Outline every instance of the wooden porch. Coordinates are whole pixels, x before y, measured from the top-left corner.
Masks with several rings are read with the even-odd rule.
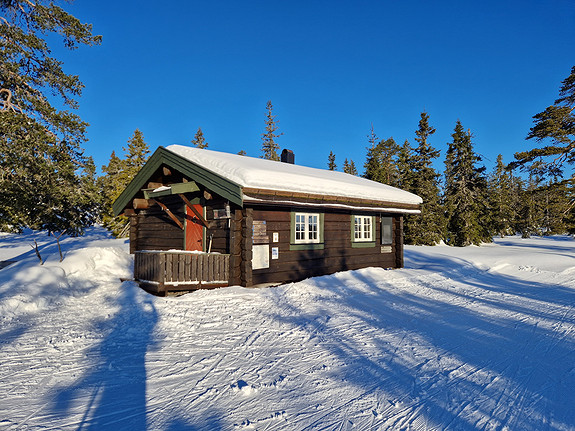
[[[144,289],[158,295],[164,295],[168,292],[193,290],[228,286],[230,275],[230,254],[188,252],[174,250],[172,251],[136,251],[134,262],[134,277]]]

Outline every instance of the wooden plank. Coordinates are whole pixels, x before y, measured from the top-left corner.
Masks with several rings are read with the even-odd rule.
[[[165,253],[164,255],[166,260],[165,271],[165,277],[164,281],[167,282],[171,282],[173,279],[173,273],[172,275],[173,269],[173,255],[169,253]]]
[[[184,275],[184,277],[183,275],[185,281],[189,281],[192,279],[191,276],[191,268],[192,256],[188,254],[189,255],[185,255]]]
[[[196,261],[197,259],[197,265],[196,280],[201,281],[203,278],[204,277],[203,272],[204,268],[202,256],[204,255],[197,255]]]
[[[178,255],[178,281],[185,281],[186,279],[185,275],[186,259],[187,256],[185,254],[181,255]]]
[[[155,280],[163,284],[166,280],[166,271],[165,267],[166,263],[166,256],[164,253],[160,253],[159,256],[159,261],[158,270],[159,272]]]
[[[213,281],[214,279],[214,264],[215,258],[214,260],[215,255],[208,255],[210,254],[206,255],[207,267],[208,267],[207,276],[204,281]]]

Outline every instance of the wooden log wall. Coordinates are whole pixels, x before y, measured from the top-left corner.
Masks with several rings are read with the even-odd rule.
[[[184,249],[184,232],[158,205],[154,205],[145,210],[140,210],[137,215],[130,217],[131,226],[130,233],[131,252],[142,250],[159,250]],[[176,195],[162,198],[162,201],[179,220],[183,221],[185,216],[185,210],[183,201]]]
[[[205,251],[207,251],[211,241],[211,252],[230,253],[230,239],[231,219],[224,218],[216,219],[214,217],[214,208],[224,208],[227,202],[222,198],[216,197],[205,203],[205,210],[206,217],[209,227],[206,231],[205,239],[206,237]]]
[[[382,253],[381,240],[381,226],[380,217],[376,216],[376,235],[374,247],[360,248],[353,248],[351,240],[351,212],[324,212],[324,250],[290,250],[290,237],[291,209],[287,208],[280,210],[273,208],[253,210],[253,220],[265,220],[270,241],[269,247],[279,247],[279,259],[270,259],[270,266],[266,269],[252,270],[252,284],[276,282],[294,281],[320,275],[372,266],[387,268],[395,268],[403,265],[402,250],[401,216],[394,215],[394,242],[391,253]],[[279,242],[275,243],[271,240],[274,232],[279,233]]]
[[[241,285],[242,278],[241,275],[242,251],[242,222],[243,216],[241,208],[238,208],[233,211],[232,219],[230,221],[230,251],[229,249],[230,257],[230,285]]]

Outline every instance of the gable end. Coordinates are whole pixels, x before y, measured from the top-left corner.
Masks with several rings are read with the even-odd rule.
[[[237,184],[202,167],[160,146],[153,154],[122,193],[113,204],[114,215],[121,214],[130,202],[147,183],[149,179],[163,164],[177,170],[187,177],[233,203],[243,207],[243,195],[241,187]]]

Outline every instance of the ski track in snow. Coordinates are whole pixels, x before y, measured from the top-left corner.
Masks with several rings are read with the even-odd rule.
[[[12,243],[20,262],[0,271],[0,429],[13,430],[352,430],[575,430],[575,241],[565,237],[522,239],[514,237],[497,240],[495,244],[459,249],[444,247],[406,247],[406,269],[389,271],[373,268],[339,273],[265,289],[225,288],[165,298],[150,297],[133,283],[118,280],[131,274],[131,262],[125,242],[109,239],[97,228],[81,239],[64,239],[65,260],[59,264],[55,245],[46,239],[41,246],[47,262],[39,267],[37,258],[23,247],[31,236],[0,235],[0,249],[9,259],[8,245]]]

